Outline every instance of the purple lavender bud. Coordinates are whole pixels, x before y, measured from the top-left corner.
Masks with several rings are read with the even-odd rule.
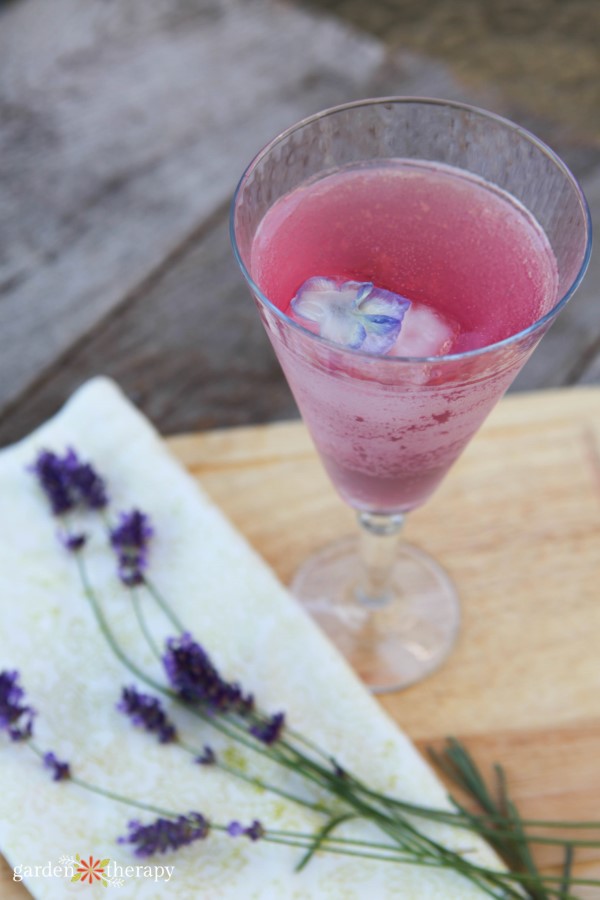
[[[40,485],[49,500],[53,514],[59,516],[78,507],[97,510],[107,506],[108,499],[104,483],[90,464],[81,462],[73,449],[68,449],[63,457],[46,450],[41,451],[30,469],[37,477]]]
[[[59,761],[53,752],[48,752],[44,755],[43,760],[44,766],[53,772],[53,780],[57,781],[69,779],[71,774],[69,765],[68,763]]]
[[[18,672],[5,670],[0,673],[0,730],[5,730],[13,741],[25,740],[31,737],[33,732],[33,719],[36,714],[33,708],[21,703],[25,696],[24,690],[18,683],[20,677]]]
[[[93,510],[97,510],[105,508],[108,503],[108,499],[104,482],[98,475],[90,464],[84,463],[77,461],[72,470],[71,477],[71,482],[84,505]]]
[[[149,542],[154,533],[148,516],[142,512],[134,509],[130,513],[121,513],[119,525],[112,530],[110,534],[111,543],[118,555],[119,577],[126,586],[132,587],[143,583],[144,578],[143,573],[147,565],[147,556]]]
[[[137,819],[128,823],[129,833],[126,837],[118,837],[118,843],[125,844],[131,844],[135,846],[135,855],[139,857],[149,857],[157,853],[165,853],[196,841],[206,838],[210,831],[210,823],[205,817],[198,813],[191,812],[186,816],[180,816],[176,819],[159,818],[149,825],[142,825]]]
[[[176,728],[169,720],[161,705],[160,701],[156,698],[139,692],[133,687],[123,688],[121,700],[117,705],[117,709],[129,716],[133,724],[143,728],[149,732],[157,734],[160,743],[168,743],[174,741],[177,736]]]
[[[331,760],[336,777],[343,779],[347,778],[347,773],[339,764],[336,760],[332,758]]]
[[[43,450],[38,455],[36,460],[30,469],[36,476],[41,487],[50,503],[53,515],[59,516],[73,509],[76,504],[71,488],[70,468],[65,464],[66,458],[62,459],[52,452]]]
[[[63,533],[59,535],[64,548],[74,553],[79,552],[85,545],[87,541],[87,535],[84,533],[77,533],[71,534],[67,533]]]
[[[241,688],[237,682],[228,683],[222,678],[208,655],[200,645],[194,641],[188,632],[167,640],[167,650],[162,659],[169,682],[181,697],[189,702],[200,703],[213,713],[234,712],[246,716],[253,708],[253,699],[251,695],[244,696]]]
[[[195,763],[202,765],[212,765],[216,764],[217,760],[216,754],[213,749],[209,745],[205,745],[203,749],[203,753],[197,757],[196,756]]]
[[[258,840],[264,836],[265,830],[259,820],[254,820],[251,826],[245,827],[236,820],[230,822],[226,829],[227,833],[232,837],[245,836],[254,841]]]
[[[261,839],[265,835],[265,830],[259,820],[254,820],[251,826],[245,829],[245,835],[251,839],[249,840],[255,841]]]
[[[284,713],[277,713],[265,721],[253,725],[249,730],[252,735],[265,744],[271,745],[279,739],[285,723],[285,717]]]

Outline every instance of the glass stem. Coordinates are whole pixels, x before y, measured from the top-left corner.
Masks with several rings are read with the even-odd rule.
[[[374,608],[380,608],[390,603],[392,598],[391,577],[401,538],[400,534],[405,518],[403,514],[375,514],[364,512],[358,512],[358,520],[360,531],[360,550],[363,572],[361,581],[356,589],[356,597],[361,604]]]

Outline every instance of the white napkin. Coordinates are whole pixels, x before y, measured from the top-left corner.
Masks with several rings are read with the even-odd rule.
[[[61,453],[71,445],[108,480],[112,512],[139,507],[150,515],[156,531],[151,550],[151,575],[197,640],[204,645],[225,677],[240,681],[267,711],[285,710],[289,723],[335,755],[341,764],[379,788],[421,804],[445,806],[445,791],[421,757],[255,553],[168,452],[151,426],[107,379],[97,379],[84,386],[55,418],[21,443],[0,452],[0,669],[19,669],[30,702],[39,712],[34,728],[38,745],[70,763],[75,775],[120,793],[181,812],[198,811],[222,823],[235,819],[247,825],[256,817],[269,827],[310,830],[323,823],[316,814],[247,785],[213,768],[196,766],[185,752],[134,728],[115,708],[122,686],[136,682],[104,643],[82,591],[73,560],[56,539],[56,522],[27,467],[42,447]],[[130,898],[351,898],[470,898],[484,895],[453,872],[320,854],[299,874],[293,872],[301,850],[215,834],[173,854],[140,861],[129,846],[115,843],[130,818],[150,822],[155,817],[88,793],[69,782],[55,783],[28,748],[0,736],[0,847],[17,874],[39,869],[24,882],[35,898],[63,898],[85,887],[47,871],[63,857],[110,858],[114,866],[149,866],[125,878],[118,896]],[[140,636],[128,595],[120,584],[98,532],[86,553],[91,559],[92,578],[114,630],[129,653],[159,677],[159,666]],[[474,859],[497,865],[489,848],[467,833],[436,826],[433,833],[453,847],[473,848]],[[194,746],[223,746],[210,728],[184,717],[183,733]],[[246,750],[247,769],[286,783],[272,765]],[[159,610],[148,603],[148,621],[157,634],[172,634]],[[169,881],[154,868],[174,865]],[[371,833],[354,823],[355,834]],[[292,781],[293,790],[307,790]]]

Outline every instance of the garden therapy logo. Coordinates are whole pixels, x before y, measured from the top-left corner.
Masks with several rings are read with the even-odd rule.
[[[90,855],[88,860],[82,859],[77,853],[73,862],[78,864],[75,872],[71,878],[71,882],[81,881],[83,884],[87,880],[90,885],[99,880],[104,887],[108,887],[110,881],[105,876],[105,872],[110,863],[110,859],[106,858],[101,860],[95,859]]]
[[[18,865],[13,868],[13,881],[17,882],[32,878],[61,878],[87,886],[100,883],[104,888],[121,888],[127,879],[136,878],[150,879],[156,882],[171,882],[176,866],[137,864],[121,864],[109,858],[98,859],[92,854],[82,858],[78,853],[73,856],[65,854],[54,863],[50,861],[40,865]]]
[[[83,858],[77,853],[74,858],[66,856],[60,858],[59,863],[74,870],[70,880],[91,885],[100,882],[103,887],[122,887],[124,883],[124,878],[152,878],[155,882],[162,881],[170,882],[175,866],[149,865],[122,865],[108,858],[96,859],[92,854],[87,858]]]

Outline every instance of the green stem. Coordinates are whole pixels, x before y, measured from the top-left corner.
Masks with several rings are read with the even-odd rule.
[[[330,852],[355,857],[385,861],[412,863],[421,864],[412,857],[402,857],[396,854],[370,852],[370,848],[394,851],[392,847],[342,839],[331,839],[323,842],[320,849]],[[133,799],[89,782],[71,774],[69,781],[83,789],[119,803],[169,818],[177,819],[181,813],[158,806]],[[287,830],[267,829],[263,838],[269,842],[307,849],[312,846],[313,836],[305,833]],[[32,751],[40,758],[44,758],[44,752],[30,739],[26,743]],[[226,833],[229,827],[218,823],[211,823],[211,830]],[[343,849],[345,844],[356,845],[363,848],[362,852],[357,852],[351,849]]]
[[[369,789],[352,777],[353,782],[359,790],[374,799],[378,799],[409,814],[450,825],[454,827],[470,831],[485,837],[496,837],[515,838],[514,831],[506,831],[493,827],[489,827],[489,823],[496,822],[506,824],[507,820],[506,816],[492,815],[472,815],[462,812],[457,813],[450,810],[446,811],[423,807],[393,798],[388,798],[383,795]],[[554,838],[541,835],[533,835],[528,833],[526,837],[529,843],[544,844],[555,846],[579,848],[587,847],[596,848],[600,846],[600,841]],[[533,827],[542,827],[547,824],[542,820],[531,820],[521,819],[521,823]],[[557,822],[553,824],[557,828],[562,824]],[[593,828],[592,823],[586,827]]]
[[[227,764],[216,758],[214,766],[252,785],[257,788],[268,791],[318,813],[328,815],[332,815],[331,810],[321,804],[315,803],[307,800],[266,782],[257,777],[248,775],[241,770]],[[183,749],[195,758],[198,758],[202,752],[179,739],[177,743]]]
[[[149,647],[159,662],[162,664],[162,655],[160,650],[149,630],[146,620],[141,608],[140,595],[137,589],[131,587],[130,591],[132,599],[132,603],[138,624]]]
[[[180,633],[184,633],[186,629],[171,608],[169,604],[155,585],[145,577],[143,583],[146,589],[157,603],[163,612],[173,625]]]
[[[134,674],[151,687],[164,693],[172,693],[165,691],[164,687],[149,676],[128,657],[117,642],[106,620],[98,602],[88,577],[82,551],[74,554],[81,579],[85,595],[88,600],[101,631],[113,652],[122,663]]]
[[[68,780],[80,787],[96,794],[123,804],[168,817],[177,818],[179,814],[155,805],[146,803],[141,801],[137,801],[125,796],[93,784],[82,779],[70,773]],[[45,753],[30,739],[26,743],[32,751],[43,760]]]

